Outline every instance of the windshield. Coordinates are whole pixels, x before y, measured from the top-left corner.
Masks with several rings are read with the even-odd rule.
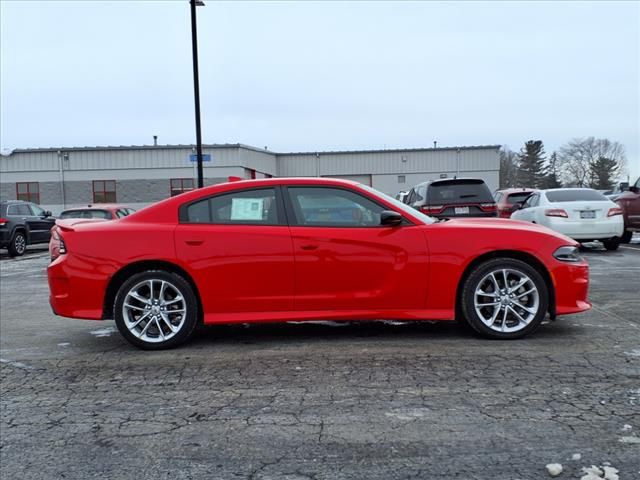
[[[424,214],[421,212],[397,200],[392,197],[381,192],[373,188],[363,184],[358,185],[367,191],[383,198],[389,203],[392,204],[395,209],[409,214],[421,220],[426,224],[431,224],[436,222],[437,220]]]

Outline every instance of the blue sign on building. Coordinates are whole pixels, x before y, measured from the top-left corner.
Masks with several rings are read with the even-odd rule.
[[[211,160],[211,155],[209,154],[202,154],[202,158],[203,162],[210,162]],[[191,162],[197,162],[197,154],[191,154],[189,157],[189,158]]]

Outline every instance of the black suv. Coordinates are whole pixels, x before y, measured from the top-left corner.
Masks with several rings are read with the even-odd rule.
[[[10,256],[19,256],[24,254],[28,244],[48,243],[50,239],[50,231],[55,222],[50,211],[46,211],[39,206],[32,203],[18,200],[0,201],[0,248],[7,248]]]
[[[482,179],[463,178],[435,180],[420,183],[411,189],[404,202],[428,215],[439,218],[462,217],[496,217],[497,213],[495,201],[487,185]]]

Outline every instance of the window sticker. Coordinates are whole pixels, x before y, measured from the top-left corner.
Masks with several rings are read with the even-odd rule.
[[[232,203],[231,216],[230,220],[249,220],[258,221],[263,219],[263,208],[264,198],[233,198]]]

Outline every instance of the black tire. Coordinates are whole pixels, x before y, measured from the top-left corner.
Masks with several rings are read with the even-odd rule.
[[[132,276],[120,286],[116,296],[114,307],[114,315],[116,326],[125,339],[133,345],[146,350],[157,350],[173,348],[187,341],[192,334],[198,322],[198,303],[194,291],[188,282],[181,276],[175,273],[161,270],[148,270]],[[178,293],[182,298],[177,302],[187,310],[182,316],[169,310],[162,313],[159,310],[161,306],[153,307],[147,307],[145,302],[136,303],[136,311],[129,308],[128,313],[124,311],[124,302],[130,292],[138,287],[142,290],[150,280],[155,287],[155,282],[163,282],[173,291],[177,292],[174,300],[178,297]],[[147,332],[155,332],[157,340],[145,340],[144,336],[151,338],[147,333],[139,332],[133,328],[139,335],[135,335],[130,328],[137,320],[141,331],[148,323]],[[166,315],[172,323],[177,322],[176,331],[168,330],[168,324],[160,320]],[[148,315],[155,315],[154,319],[141,320],[132,316],[136,314],[144,315],[143,311]],[[171,336],[164,341],[165,333]],[[159,311],[146,311],[155,308]],[[168,316],[173,314],[173,321]],[[155,298],[153,294],[148,298]]]
[[[620,240],[621,243],[627,244],[631,242],[633,235],[633,231],[629,230],[625,230]]]
[[[8,252],[11,257],[20,256],[24,255],[25,251],[26,251],[27,241],[25,234],[21,231],[16,231],[13,236],[8,246]]]
[[[539,271],[523,261],[511,258],[499,258],[486,261],[475,267],[465,281],[462,290],[460,299],[463,318],[469,326],[482,336],[493,339],[514,339],[521,338],[533,332],[539,327],[546,315],[549,303],[549,293],[547,285]],[[528,278],[528,285],[535,286],[537,297],[537,310],[533,308],[535,304],[535,293],[528,296],[519,297],[518,301],[526,302],[530,300],[534,305],[524,305],[535,312],[529,312],[532,318],[527,318],[526,312],[514,304],[509,304],[508,308],[501,304],[495,307],[485,307],[499,310],[498,317],[502,316],[506,310],[505,318],[500,323],[505,325],[510,331],[499,331],[497,326],[498,318],[492,323],[490,318],[491,327],[481,319],[475,305],[476,290],[483,286],[492,272],[499,272],[502,277],[502,269],[507,271],[507,285],[513,287],[514,278],[520,275]],[[526,323],[517,319],[516,313],[525,315]],[[516,289],[512,296],[527,293],[520,289]],[[509,302],[509,294],[505,292],[505,302]],[[500,297],[502,290],[496,289],[496,295]],[[504,287],[504,280],[498,279],[501,283]],[[496,297],[495,302],[503,302]],[[480,308],[481,313],[487,311]],[[491,300],[487,294],[487,301]],[[481,293],[488,290],[482,289]]]
[[[606,250],[610,251],[614,251],[618,249],[621,241],[620,237],[613,237],[613,238],[602,240],[602,242]]]

